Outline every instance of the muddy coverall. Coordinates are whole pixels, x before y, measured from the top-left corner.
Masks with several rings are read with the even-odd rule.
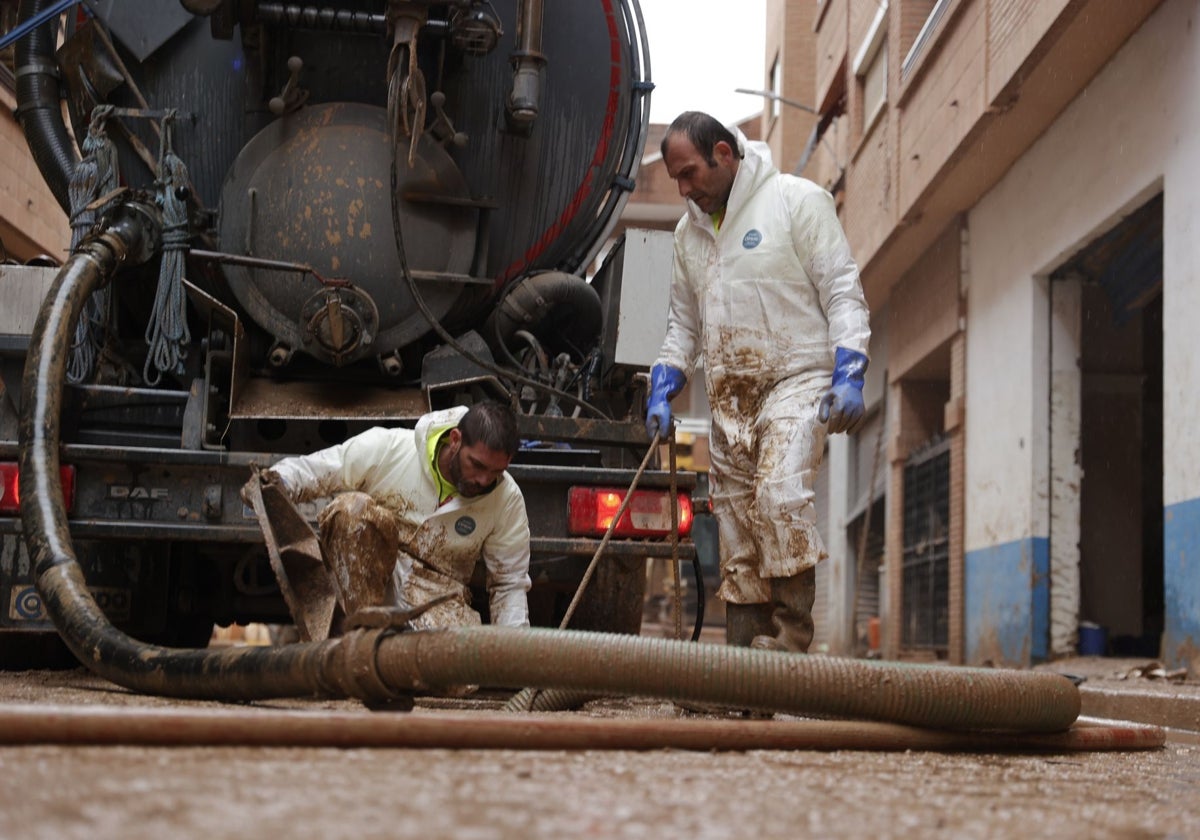
[[[382,578],[364,587],[379,594],[363,596],[378,603],[362,603],[354,606],[392,605],[409,609],[449,592],[454,598],[430,609],[411,622],[414,629],[479,624],[482,618],[470,605],[469,583],[478,559],[484,559],[492,625],[528,626],[530,534],[523,496],[514,479],[506,472],[492,491],[470,499],[456,494],[441,505],[429,450],[430,441],[456,426],[467,409],[460,407],[424,415],[413,429],[372,428],[339,445],[309,455],[286,458],[272,467],[295,503],[330,497],[334,498],[319,516],[322,548],[334,574],[349,568],[383,569]],[[382,555],[364,560],[355,553]],[[338,562],[338,553],[354,562]]]
[[[811,641],[816,564],[827,555],[815,524],[813,489],[827,430],[818,420],[818,405],[830,386],[836,347],[867,355],[869,316],[858,273],[830,194],[810,181],[777,172],[765,144],[748,142],[739,132],[738,143],[745,156],[740,162],[719,230],[711,217],[689,200],[688,211],[675,228],[673,273],[667,331],[656,365],[667,365],[690,376],[699,360],[703,362],[712,417],[710,449],[713,510],[719,529],[721,584],[717,595],[727,602],[729,643],[747,645],[760,637],[778,644],[754,644],[805,651]]]

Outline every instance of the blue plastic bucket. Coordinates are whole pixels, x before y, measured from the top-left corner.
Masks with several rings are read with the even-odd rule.
[[[1107,629],[1091,622],[1084,622],[1079,625],[1078,633],[1079,637],[1078,646],[1078,653],[1083,656],[1104,656],[1107,651]]]

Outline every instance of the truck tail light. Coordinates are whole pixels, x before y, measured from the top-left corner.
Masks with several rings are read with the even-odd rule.
[[[14,462],[0,462],[0,514],[9,515],[19,514],[20,497],[19,488],[19,465]],[[75,478],[75,467],[70,465],[60,466],[60,479],[63,487],[64,501],[68,514],[72,510],[75,498],[74,488]]]
[[[568,532],[573,536],[604,536],[628,493],[625,489],[612,488],[572,487],[569,492],[568,503],[569,511]],[[613,531],[615,537],[639,537],[668,536],[671,531],[670,491],[650,490],[635,490],[632,499]],[[693,519],[692,503],[688,494],[678,493],[678,534],[683,537],[689,535]]]

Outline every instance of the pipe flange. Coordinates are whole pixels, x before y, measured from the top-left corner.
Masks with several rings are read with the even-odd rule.
[[[300,325],[308,352],[318,358],[326,359],[338,367],[355,358],[360,347],[370,347],[379,329],[379,311],[373,299],[363,290],[349,285],[337,287],[327,285],[302,304]]]
[[[405,711],[411,710],[414,704],[412,692],[396,690],[383,681],[378,669],[377,650],[381,640],[394,630],[352,630],[342,637],[332,658],[330,674],[331,680],[345,695],[359,700],[369,708]]]

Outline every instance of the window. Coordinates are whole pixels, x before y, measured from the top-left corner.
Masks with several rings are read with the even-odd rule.
[[[942,436],[931,440],[928,446],[910,456],[904,468],[901,640],[905,649],[930,649],[944,653],[948,649],[949,631],[949,439]]]
[[[906,5],[902,15],[904,35],[901,46],[902,50],[907,46],[901,67],[901,79],[906,78],[931,40],[934,32],[950,4],[950,0],[904,0]],[[908,21],[914,19],[923,20],[919,30],[909,45],[908,40]]]
[[[860,103],[858,128],[861,134],[867,133],[887,102],[887,58],[886,37],[887,3],[881,2],[866,36],[855,58],[853,67],[857,83]]]
[[[885,41],[868,65],[862,77],[863,132],[867,131],[885,105],[887,96],[887,60],[886,43]]]

